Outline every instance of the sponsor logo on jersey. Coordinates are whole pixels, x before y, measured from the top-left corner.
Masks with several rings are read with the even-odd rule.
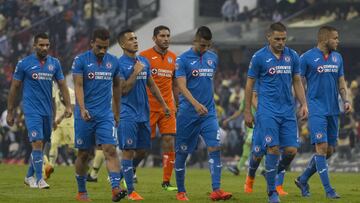
[[[324,72],[324,70],[323,66],[319,66],[317,69],[318,72],[320,73]]]
[[[158,73],[158,69],[154,68],[151,70],[152,75],[156,75]]]
[[[32,78],[36,80],[40,77],[39,76],[37,73],[32,73]]]
[[[291,74],[292,68],[291,70],[291,66],[273,66],[275,67],[270,67],[268,71],[270,75],[279,74]]]
[[[89,80],[90,79],[94,79],[95,75],[93,72],[89,72],[88,75]]]
[[[276,73],[276,69],[273,67],[272,67],[267,71],[272,75],[274,75]]]
[[[199,76],[199,71],[196,69],[192,71],[192,76],[196,77]]]
[[[337,73],[338,71],[338,65],[321,65],[323,66],[318,66],[317,68],[317,72],[320,73]]]

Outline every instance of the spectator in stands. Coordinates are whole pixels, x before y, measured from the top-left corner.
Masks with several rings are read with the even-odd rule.
[[[222,15],[225,21],[230,22],[236,21],[239,13],[239,5],[236,0],[226,0],[222,7],[221,12]]]
[[[346,16],[346,20],[350,20],[359,16],[359,14],[357,10],[356,10],[354,6],[351,5],[348,12]]]

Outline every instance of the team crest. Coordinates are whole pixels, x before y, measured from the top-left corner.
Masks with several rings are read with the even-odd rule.
[[[271,136],[266,136],[265,139],[266,143],[270,143],[272,140]]]
[[[284,59],[286,62],[290,62],[291,60],[292,59],[288,56],[285,56]]]
[[[33,79],[36,80],[39,78],[38,74],[37,73],[33,73],[32,76]]]
[[[192,76],[196,77],[199,76],[199,70],[196,69],[192,71]]]
[[[112,64],[108,62],[107,64],[106,62],[106,67],[107,69],[111,69],[112,68]]]
[[[93,72],[89,72],[88,75],[89,80],[90,79],[94,79],[95,75]]]
[[[76,140],[76,142],[78,145],[82,145],[83,144],[83,140],[80,138]]]
[[[129,145],[133,144],[133,140],[130,138],[128,139],[127,139],[126,143]]]
[[[209,59],[210,60],[207,60],[208,65],[211,66],[213,63],[213,61]]]
[[[182,151],[186,151],[188,147],[186,146],[188,145],[182,144],[180,147]]]
[[[54,66],[52,65],[48,65],[48,69],[49,71],[53,71],[54,70]]]
[[[321,73],[325,71],[324,70],[323,66],[319,66],[317,69],[317,72]]]
[[[274,75],[276,73],[276,69],[273,67],[272,67],[268,70],[269,74]]]
[[[322,133],[317,133],[316,136],[317,139],[321,139],[323,137]]]
[[[173,59],[170,57],[167,58],[169,64],[172,64],[173,63]]]
[[[31,132],[31,136],[34,137],[36,137],[37,133],[38,132],[34,130],[34,131]]]
[[[332,56],[332,61],[336,63],[337,61],[337,57],[336,56]]]
[[[158,69],[155,68],[151,70],[152,75],[156,75],[158,73]]]

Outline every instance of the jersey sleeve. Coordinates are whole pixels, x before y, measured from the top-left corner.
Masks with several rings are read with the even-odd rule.
[[[183,58],[178,57],[176,60],[175,69],[175,77],[177,78],[182,77],[186,77],[186,68],[185,64],[182,59]]]
[[[24,79],[25,74],[24,71],[24,64],[22,60],[17,63],[13,76],[13,79],[21,81],[25,80]]]
[[[61,65],[59,61],[55,59],[55,62],[54,62],[56,69],[55,67],[55,72],[54,76],[57,81],[62,80],[64,80],[64,76],[63,74]]]
[[[299,56],[298,55],[295,51],[292,51],[293,64],[292,71],[293,75],[297,75],[301,73],[300,68]]]
[[[83,64],[80,57],[79,56],[75,57],[75,58],[72,65],[72,71],[73,75],[83,75],[83,73],[84,69]]]
[[[113,77],[115,78],[116,77],[121,77],[120,74],[120,70],[119,61],[115,59],[114,62],[114,73]]]
[[[248,70],[248,77],[255,78],[259,78],[260,72],[260,63],[257,61],[259,60],[257,55],[253,55],[253,56],[250,62]]]
[[[306,55],[304,54],[302,54],[299,60],[300,68],[301,76],[305,77],[306,76],[307,68],[308,68],[307,66]]]
[[[343,76],[344,76],[344,71],[343,60],[340,54],[339,56],[340,60],[339,69],[338,76],[339,78]]]
[[[120,59],[119,58],[118,62],[119,76],[121,80],[126,80],[125,76],[124,67],[123,67]]]

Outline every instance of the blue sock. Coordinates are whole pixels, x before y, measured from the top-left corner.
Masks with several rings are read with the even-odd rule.
[[[176,180],[178,189],[178,192],[186,192],[184,183],[185,179],[185,164],[188,154],[186,153],[180,153],[176,152],[175,165]]]
[[[275,178],[277,173],[278,165],[279,155],[271,154],[268,153],[266,156],[265,164],[266,172],[266,176],[268,192],[276,191],[275,184]]]
[[[127,187],[128,193],[129,194],[131,194],[133,190],[134,192],[133,179],[134,174],[133,169],[133,161],[131,160],[124,160],[124,159],[120,162],[122,163],[122,167],[123,175],[125,179]]]
[[[291,163],[295,156],[296,155],[288,154],[282,154],[281,156],[281,160],[279,161],[278,170],[278,174],[276,176],[276,186],[283,185],[284,179],[285,174],[286,170]]]
[[[326,192],[328,192],[332,191],[332,188],[330,184],[328,172],[328,169],[326,161],[326,156],[319,155],[315,155],[315,160],[317,171],[320,176],[321,181]]]
[[[120,173],[116,172],[108,172],[109,176],[112,189],[117,188],[119,188],[121,178],[120,177]]]
[[[300,182],[305,183],[307,183],[309,179],[312,175],[316,173],[317,169],[316,171],[315,156],[315,154],[311,159],[307,167],[303,173],[301,174],[300,178]]]
[[[26,177],[28,178],[29,177],[33,176],[35,172],[34,167],[32,155],[30,155],[29,164],[29,166]]]
[[[88,177],[84,176],[76,175],[76,178],[78,186],[78,192],[81,193],[87,192],[86,187],[86,178]]]
[[[210,175],[211,173],[212,187],[213,191],[217,190],[220,188],[221,178],[221,172],[222,166],[220,158],[220,150],[216,151],[214,151],[209,153],[209,159],[208,164],[209,162]]]
[[[37,180],[37,182],[42,179],[42,175],[43,159],[43,155],[42,151],[38,150],[33,150],[31,154],[32,158],[33,165],[35,172]]]
[[[261,160],[259,161],[254,159],[254,156],[252,155],[249,160],[251,161],[249,161],[248,176],[249,176],[254,178],[256,174],[256,172],[261,162]]]

